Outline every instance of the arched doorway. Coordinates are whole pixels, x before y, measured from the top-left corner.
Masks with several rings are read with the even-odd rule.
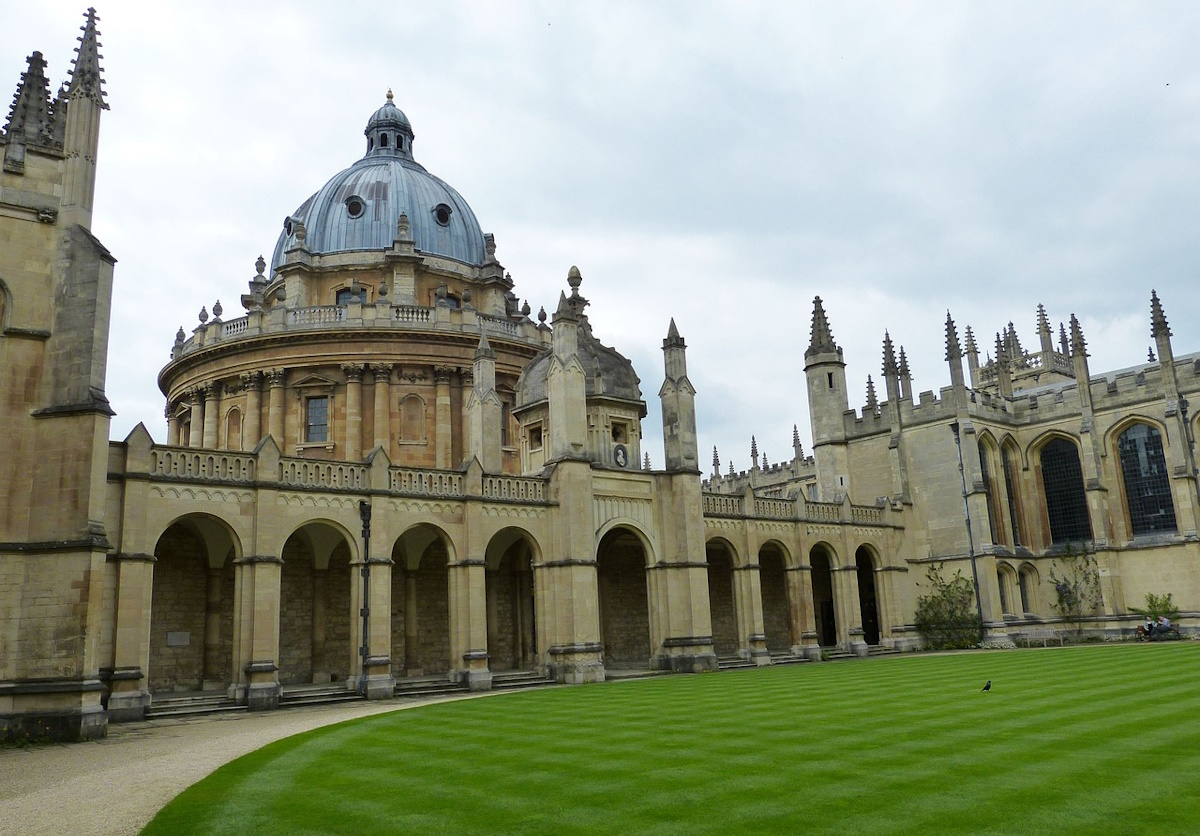
[[[855,554],[861,621],[865,642],[869,645],[878,645],[880,641],[880,624],[875,577],[875,561],[870,549],[866,545],[858,547]]]
[[[603,535],[597,553],[597,572],[600,624],[605,666],[612,669],[627,668],[643,669],[649,667],[651,656],[645,549],[637,536],[628,529],[616,528]]]
[[[714,540],[706,543],[706,555],[711,621],[714,651],[718,657],[736,656],[740,650],[737,622],[736,599],[733,580],[734,561],[731,547],[723,540]]]
[[[527,534],[519,529],[509,528],[497,533],[489,543],[486,553],[487,572],[486,583],[488,649],[491,670],[526,670],[536,666],[538,649],[536,639],[533,563],[533,548]]]
[[[832,557],[829,548],[823,544],[817,544],[810,552],[811,576],[816,629],[818,637],[818,644],[823,647],[835,646],[837,642],[837,630],[832,578]]]
[[[420,524],[403,533],[393,546],[392,599],[391,627],[392,631],[392,663],[394,675],[412,677],[446,674],[450,669],[449,584],[448,568],[449,556],[448,537],[439,529],[429,524]]]
[[[350,544],[341,529],[327,523],[311,522],[296,530],[284,544],[280,577],[279,678],[281,685],[292,685],[345,682],[354,668],[357,648],[352,647],[352,608],[350,562]]]
[[[764,628],[768,652],[785,652],[800,644],[798,627],[793,624],[788,596],[786,558],[780,546],[775,543],[767,543],[760,549],[758,561]]]
[[[163,533],[156,544],[152,586],[148,688],[154,693],[225,689],[232,675],[232,644],[235,587],[234,570],[236,547],[232,532],[217,518],[199,514],[186,516],[171,524]]]

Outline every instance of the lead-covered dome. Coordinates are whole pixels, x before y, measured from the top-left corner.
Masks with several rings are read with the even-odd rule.
[[[390,90],[385,103],[370,118],[364,132],[368,143],[365,156],[353,165],[337,174],[286,219],[271,262],[272,274],[283,264],[286,251],[300,244],[313,255],[389,249],[393,245],[401,213],[407,215],[414,246],[421,253],[445,257],[474,266],[482,265],[486,259],[484,236],[473,211],[457,191],[416,162],[411,152],[414,135],[409,119],[394,103]]]

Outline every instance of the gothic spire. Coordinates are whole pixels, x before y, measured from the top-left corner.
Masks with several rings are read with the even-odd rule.
[[[96,25],[99,20],[94,8],[88,8],[86,15],[86,23],[81,29],[83,35],[77,39],[80,44],[77,48],[68,89],[68,99],[73,100],[84,98],[94,101],[103,109],[110,109],[104,97],[102,70],[100,65],[99,34]]]
[[[1039,335],[1044,334],[1050,334],[1051,332],[1045,309],[1043,304],[1039,303],[1037,307],[1037,325]]]
[[[48,144],[42,136],[51,132],[51,108],[47,79],[45,73],[46,63],[41,52],[35,51],[27,58],[27,69],[22,74],[4,128],[7,143],[20,142],[24,144]]]
[[[1073,356],[1079,354],[1087,358],[1086,344],[1080,324],[1075,314],[1072,314],[1070,318],[1071,348]]]
[[[946,320],[946,355],[945,359],[952,362],[961,359],[962,353],[955,324],[948,309]]]
[[[866,393],[866,407],[871,413],[875,413],[878,409],[878,405],[877,396],[874,383],[871,375],[868,375]]]
[[[818,295],[814,300],[814,307],[812,319],[810,345],[805,354],[806,358],[816,354],[839,351],[831,332],[821,299]]]
[[[758,463],[759,455],[755,436],[752,435],[751,446],[751,450],[752,468],[758,468]]]
[[[1167,336],[1171,336],[1171,332],[1160,302],[1158,298],[1155,290],[1152,290],[1151,303],[1152,322],[1151,337],[1157,337],[1161,334]]]
[[[892,342],[890,338],[890,334],[885,329],[885,336],[883,344],[883,364],[882,371],[885,376],[895,376],[897,373],[897,364],[896,357]]]
[[[901,377],[904,378],[908,377],[910,373],[905,350],[902,345],[899,350],[899,355],[898,370]]]
[[[1066,356],[1070,356],[1070,347],[1064,323],[1060,322],[1059,333],[1059,339],[1060,353]]]
[[[966,348],[968,355],[978,353],[974,335],[971,326],[968,325],[965,332]]]
[[[713,472],[715,476],[720,476],[720,461],[717,447],[714,444],[712,462],[713,468]]]

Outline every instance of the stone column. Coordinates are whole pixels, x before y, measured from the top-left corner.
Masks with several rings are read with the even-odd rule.
[[[190,403],[190,416],[188,446],[194,448],[203,446],[204,416],[204,404],[203,389],[198,387],[189,391]]]
[[[450,644],[453,663],[452,677],[467,683],[470,691],[490,690],[492,678],[487,649],[487,611],[485,587],[485,561],[481,558],[463,560],[449,565]]]
[[[406,596],[405,619],[405,649],[406,677],[423,676],[423,669],[420,657],[418,637],[418,596],[416,571],[410,569],[405,571],[405,588]]]
[[[168,400],[164,413],[167,420],[167,444],[170,446],[179,446],[180,442],[180,428],[178,420],[172,408],[173,405]]]
[[[312,578],[312,590],[313,612],[311,631],[312,678],[314,683],[325,683],[329,681],[328,663],[326,649],[327,605],[326,585],[328,570],[314,567]]]
[[[241,375],[241,380],[247,396],[246,418],[243,435],[243,448],[247,451],[252,451],[262,439],[261,426],[262,396],[262,373],[257,371]]]
[[[734,566],[732,575],[735,600],[735,615],[737,622],[741,654],[758,665],[770,665],[770,656],[766,646],[766,635],[763,620],[759,565],[755,563],[742,566]]]
[[[108,707],[110,721],[131,721],[144,719],[150,700],[146,675],[149,663],[151,601],[153,593],[153,570],[155,559],[150,553],[122,554],[115,555],[117,574],[113,660]]]
[[[365,366],[356,364],[342,365],[342,370],[346,377],[346,422],[344,459],[352,461],[362,460],[362,377]]]
[[[786,571],[790,629],[793,654],[814,660],[820,660],[820,648],[816,630],[811,573],[811,567],[807,565],[788,567]]]
[[[220,671],[220,627],[221,583],[222,569],[209,567],[207,576],[202,690],[214,690],[220,688],[226,682],[226,672]]]
[[[203,447],[214,450],[218,445],[218,428],[220,408],[220,385],[214,382],[204,387]]]
[[[452,467],[452,422],[450,388],[450,383],[453,367],[445,366],[434,366],[434,373],[436,392],[435,423],[435,466],[440,469],[446,469]]]
[[[278,707],[281,689],[278,677],[281,558],[271,555],[244,557],[236,566],[237,580],[234,665],[238,683],[232,690],[235,697],[253,710],[273,709]]]
[[[393,367],[389,364],[380,364],[371,366],[374,377],[374,447],[382,447],[391,457],[390,436],[391,412],[390,407],[391,395],[390,391]]]
[[[284,369],[270,369],[265,373],[269,388],[268,427],[268,431],[282,451],[288,448],[284,432],[285,422],[285,402],[284,395],[285,373]]]
[[[856,565],[852,563],[832,570],[832,575],[837,633],[837,644],[861,656],[867,656],[867,648],[862,627],[862,617],[859,602],[859,591]]]

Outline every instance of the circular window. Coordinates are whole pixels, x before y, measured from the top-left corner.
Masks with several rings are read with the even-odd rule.
[[[348,213],[351,218],[359,218],[365,213],[365,204],[363,200],[355,195],[346,200],[346,205]]]
[[[285,217],[284,226],[285,233],[287,236],[291,236],[293,232],[293,225],[290,217],[286,218]]]
[[[452,208],[443,203],[436,206],[433,211],[435,219],[439,225],[448,226],[452,212]]]

